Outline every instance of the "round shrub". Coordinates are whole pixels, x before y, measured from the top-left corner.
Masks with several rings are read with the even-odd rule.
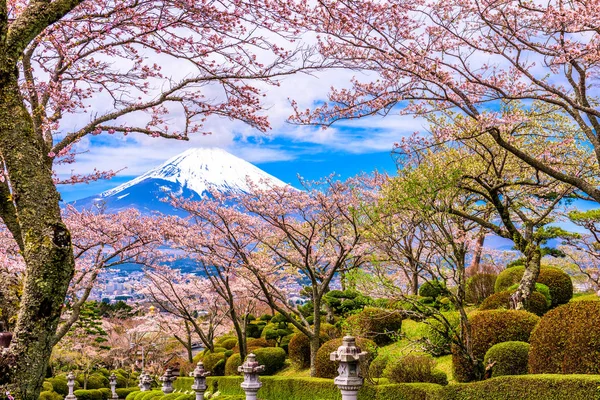
[[[337,338],[324,343],[320,348],[317,353],[315,361],[316,377],[325,378],[333,378],[338,375],[337,371],[339,364],[338,362],[332,362],[330,359],[330,354],[338,349],[342,344],[343,338]],[[376,356],[377,350],[377,345],[370,339],[356,338],[357,346],[361,348],[362,351],[366,351],[368,354],[366,358],[365,365],[361,365],[362,370],[367,370],[371,360]]]
[[[63,396],[53,391],[42,391],[39,396],[39,400],[63,400]]]
[[[230,350],[234,348],[237,344],[237,339],[233,338],[229,339],[222,341],[219,345],[227,350]]]
[[[54,391],[54,389],[51,383],[47,380],[43,382],[42,387],[42,391]]]
[[[256,359],[258,363],[265,366],[264,372],[261,374],[268,375],[272,375],[282,369],[285,363],[286,357],[286,353],[282,348],[276,347],[267,347],[265,348],[258,348],[252,352],[256,355]]]
[[[401,329],[403,317],[403,312],[370,307],[365,307],[361,312],[346,319],[350,331],[353,336],[357,336],[373,340],[377,345],[382,346],[394,342],[397,334]]]
[[[504,292],[495,293],[484,300],[478,310],[508,309],[510,310],[511,296],[514,291],[502,291]],[[548,309],[548,305],[546,297],[542,294],[536,291],[531,293],[529,300],[526,306],[526,310],[539,316],[544,315]],[[518,268],[516,266],[510,269]]]
[[[495,363],[492,369],[492,377],[507,375],[522,375],[527,373],[528,358],[530,345],[526,342],[514,341],[509,341],[496,344],[487,351],[484,358],[484,366],[488,366],[492,363]]]
[[[241,361],[241,357],[239,353],[234,353],[236,354],[231,355],[226,361],[224,374],[227,376],[235,375],[239,375],[238,369],[239,365],[240,367],[242,363]]]
[[[447,376],[441,371],[434,375],[435,360],[430,355],[406,355],[406,356],[395,359],[389,361],[382,375],[394,383],[412,383],[421,382],[430,383],[447,382]]]
[[[93,389],[91,390],[78,390],[74,391],[74,394],[78,400],[103,400],[103,398],[102,394],[99,390]]]
[[[387,365],[391,358],[390,352],[383,352],[385,353],[378,354],[373,360],[370,364],[369,369],[369,376],[372,378],[381,378]]]
[[[68,391],[67,380],[66,375],[59,375],[55,377],[47,379],[47,380],[52,386],[54,390],[54,391],[63,396],[64,396],[68,395]],[[80,384],[76,381],[75,383],[74,390],[76,390],[80,388]]]
[[[293,335],[288,345],[288,353],[290,360],[294,363],[300,368],[304,369],[310,367],[310,339],[303,333],[299,332]],[[322,333],[320,336],[320,344],[322,344],[329,340],[328,336]]]
[[[255,338],[247,340],[247,347],[272,347],[272,343],[271,343],[267,340],[264,338]]]
[[[204,368],[208,371],[209,371],[214,375],[218,372],[214,369],[219,361],[224,361],[225,357],[224,353],[211,353],[213,354],[208,354],[204,356],[203,360]]]
[[[422,284],[419,288],[419,296],[432,298],[434,299],[441,295],[445,290],[445,284],[441,282],[436,280],[431,280],[433,281],[428,281]]]
[[[111,389],[107,388],[101,388],[97,390],[102,394],[102,396],[103,400],[107,400],[112,396],[112,392]]]
[[[497,276],[496,274],[486,273],[478,273],[468,279],[466,285],[466,301],[470,303],[479,304],[486,298],[494,293],[494,286]]]
[[[117,394],[120,399],[125,399],[131,393],[135,392],[140,391],[140,388],[138,387],[128,387],[126,388],[117,388],[116,391]]]
[[[427,319],[425,322],[426,324],[423,336],[419,341],[425,351],[435,357],[437,357],[451,353],[451,346],[453,338],[460,325],[460,314],[457,312],[444,312],[436,318],[432,317]],[[445,317],[445,321],[439,319]]]
[[[537,282],[546,285],[549,289],[550,295],[552,299],[552,307],[569,302],[573,295],[573,286],[571,278],[567,273],[558,268],[547,266],[542,266],[538,277]],[[499,274],[495,284],[495,291],[498,292],[506,290],[515,284],[520,282],[525,270],[524,266],[518,266],[504,270]]]
[[[126,388],[128,385],[128,380],[125,376],[118,372],[115,372],[115,375],[117,382],[116,388]]]
[[[513,341],[529,342],[529,338],[533,330],[541,318],[529,312],[520,310],[488,310],[475,313],[470,319],[472,348],[474,357],[482,362],[487,351],[495,344],[504,342]],[[462,382],[466,382],[474,380],[479,375],[470,362],[462,356],[454,345],[452,353],[454,376],[457,381]]]
[[[530,373],[579,374],[600,374],[600,312],[600,302],[592,301],[579,301],[568,303],[550,311],[543,317],[531,336],[528,368]]]
[[[230,335],[225,335],[217,338],[214,342],[215,346],[224,347],[222,344],[226,341],[233,339],[237,340],[236,336]]]

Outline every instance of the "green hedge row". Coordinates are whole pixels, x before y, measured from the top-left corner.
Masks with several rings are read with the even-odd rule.
[[[362,388],[359,394],[359,400],[527,400],[600,400],[600,375],[522,375],[520,376],[504,376],[479,382],[443,386],[423,383],[405,384],[367,385]],[[334,385],[332,380],[316,378],[269,377],[260,377],[263,385],[259,392],[259,399],[264,400],[340,400],[341,396],[339,391]],[[239,385],[242,381],[241,377],[210,377],[206,380],[211,393],[218,391],[223,395],[219,399],[231,398],[235,399],[244,394]],[[174,386],[180,390],[191,390],[193,378],[178,378]]]

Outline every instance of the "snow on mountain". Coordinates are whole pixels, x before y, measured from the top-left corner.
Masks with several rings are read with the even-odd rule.
[[[260,187],[273,186],[285,186],[285,183],[251,164],[219,148],[192,148],[172,158],[134,179],[97,195],[73,202],[75,206],[84,208],[94,205],[102,204],[109,210],[115,211],[126,208],[133,207],[146,212],[156,211],[173,213],[171,206],[160,200],[166,197],[167,192],[193,199],[199,199],[210,189],[225,193],[237,193],[249,191],[247,178]]]

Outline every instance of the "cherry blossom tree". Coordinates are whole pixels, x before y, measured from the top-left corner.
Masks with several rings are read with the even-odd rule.
[[[286,49],[284,34],[277,36],[285,26],[278,23],[268,11],[271,2],[254,1],[196,2],[184,0],[127,0],[118,2],[82,0],[11,0],[0,4],[0,152],[2,159],[2,181],[0,185],[0,216],[18,244],[26,264],[23,295],[11,345],[0,366],[0,384],[13,384],[12,391],[25,399],[37,399],[65,296],[75,268],[71,235],[62,218],[59,206],[60,197],[55,185],[59,181],[71,183],[110,176],[111,171],[97,171],[89,176],[75,175],[64,180],[51,172],[57,163],[74,161],[77,143],[87,136],[102,134],[135,134],[184,140],[193,132],[208,133],[204,126],[207,117],[214,116],[236,119],[262,130],[269,128],[266,117],[260,113],[261,85],[276,84],[277,77],[308,65],[308,57],[302,58],[296,66],[291,66],[297,51]],[[273,32],[279,43],[268,39],[265,32]],[[178,125],[170,121],[175,115],[182,122]]]

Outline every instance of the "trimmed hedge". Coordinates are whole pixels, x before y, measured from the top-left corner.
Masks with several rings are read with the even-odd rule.
[[[265,366],[264,372],[260,374],[269,375],[273,375],[278,371],[282,369],[285,364],[286,356],[286,352],[282,348],[276,347],[269,347],[265,348],[259,348],[253,351],[256,356],[256,361],[261,365]]]
[[[104,397],[101,391],[97,389],[93,389],[89,390],[78,390],[74,391],[74,394],[77,398],[77,400],[104,400]]]
[[[573,296],[573,286],[571,278],[567,273],[558,268],[547,266],[542,266],[538,277],[537,282],[548,286],[552,300],[552,307],[568,303]],[[516,283],[519,283],[525,271],[525,267],[521,266],[505,269],[499,274],[495,284],[495,291],[500,292],[506,290]]]
[[[62,396],[54,391],[42,391],[39,396],[39,400],[63,400],[63,396]]]
[[[510,309],[510,299],[513,292],[509,291],[503,291],[501,292],[495,293],[484,300],[478,310]],[[526,308],[526,310],[539,316],[544,315],[548,310],[548,305],[546,297],[542,294],[536,291],[533,291],[530,296]],[[517,268],[515,267],[510,269]]]
[[[316,377],[323,378],[333,378],[338,375],[337,371],[339,364],[338,362],[332,362],[330,359],[330,354],[338,349],[342,344],[343,338],[337,338],[324,343],[318,351],[315,362]],[[366,362],[367,366],[360,366],[367,369],[369,364],[372,359],[373,360],[377,352],[377,345],[371,340],[361,338],[357,338],[356,341],[357,345],[361,350],[369,353]]]
[[[396,340],[396,335],[400,332],[404,316],[402,312],[396,310],[392,310],[369,307],[365,307],[362,311],[346,319],[351,335],[366,338],[374,341],[377,345],[381,346],[392,343]]]
[[[529,338],[531,333],[540,319],[535,315],[526,311],[508,310],[489,310],[475,313],[470,319],[472,334],[472,347],[474,355],[477,359],[483,361],[486,352],[494,345],[498,343],[510,341],[516,341],[529,342]],[[464,358],[458,351],[453,351],[453,370],[455,379],[460,382],[468,382],[476,379],[477,373],[469,361]]]
[[[310,341],[308,337],[303,332],[299,332],[293,335],[288,345],[288,351],[289,359],[301,369],[308,368],[310,365]],[[320,339],[320,343],[321,345],[326,342],[330,338],[325,334],[321,332]]]
[[[140,388],[138,387],[129,387],[127,388],[117,388],[116,391],[117,394],[120,399],[125,399],[129,394],[133,392],[140,391]]]
[[[545,315],[531,335],[531,347],[529,357],[529,372],[534,373],[555,373],[572,374],[576,373],[591,374],[600,374],[600,302],[594,301],[579,301],[560,306]]]
[[[56,377],[50,378],[46,380],[52,385],[54,391],[63,396],[68,395],[68,391],[67,380],[66,375],[57,375]],[[78,390],[80,388],[79,384],[76,380],[75,383],[74,390]]]
[[[488,365],[493,362],[495,363],[492,369],[492,377],[495,377],[507,375],[522,375],[527,374],[528,360],[530,346],[527,342],[513,341],[497,343],[489,349],[485,355],[484,360],[484,365]]]
[[[408,355],[395,359],[389,360],[382,375],[387,378],[392,382],[397,383],[435,383],[443,385],[448,383],[446,374],[441,371],[434,371],[435,361],[430,355]]]

